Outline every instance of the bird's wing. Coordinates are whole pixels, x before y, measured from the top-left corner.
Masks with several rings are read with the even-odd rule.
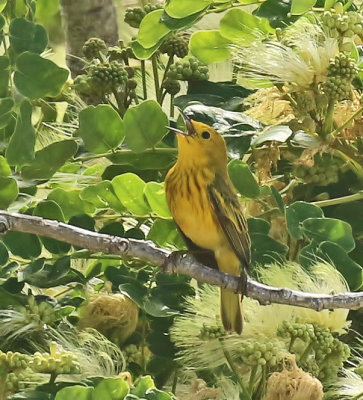
[[[219,222],[232,248],[239,259],[243,267],[248,270],[251,257],[251,243],[248,231],[247,222],[244,216],[237,196],[228,178],[217,176],[215,180],[208,188],[210,199]]]
[[[198,262],[202,263],[202,264],[215,269],[218,269],[218,265],[213,251],[206,249],[200,247],[195,244],[189,237],[185,235],[178,225],[178,230],[191,254]]]

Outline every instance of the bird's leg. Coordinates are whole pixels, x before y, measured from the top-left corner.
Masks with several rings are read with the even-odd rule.
[[[190,255],[195,257],[196,259],[198,255],[203,255],[209,253],[209,252],[210,251],[201,249],[202,250],[179,250],[171,252],[166,259],[162,267],[164,273],[173,273],[176,266],[185,256]]]
[[[238,282],[238,284],[237,288],[236,293],[238,293],[242,294],[241,299],[242,301],[243,295],[244,294],[245,294],[247,290],[247,274],[243,271],[241,271],[240,278]]]

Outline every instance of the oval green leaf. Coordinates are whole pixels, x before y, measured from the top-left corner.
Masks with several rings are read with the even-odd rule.
[[[17,69],[14,75],[14,84],[21,94],[32,99],[40,98],[46,96],[55,97],[59,95],[68,77],[69,73],[66,69],[59,67],[53,62],[38,55],[28,52],[26,52],[19,55],[16,60],[16,65]]]
[[[357,291],[362,289],[363,283],[363,271],[362,267],[350,258],[347,253],[342,247],[335,243],[329,242],[324,242],[320,244],[319,248],[328,262],[333,264],[343,276],[347,282],[349,286],[352,291]]]
[[[55,400],[92,400],[93,398],[92,394],[95,388],[76,385],[75,386],[71,386],[65,387],[57,392],[56,397],[55,395]]]
[[[137,40],[141,46],[147,49],[151,48],[155,45],[170,32],[170,30],[165,23],[161,22],[161,18],[165,10],[161,9],[160,10],[156,10],[148,14],[142,19],[137,37]]]
[[[254,148],[255,147],[265,142],[270,141],[275,141],[283,143],[292,135],[292,130],[287,126],[279,125],[281,126],[275,126],[268,128],[261,133],[258,137],[253,140],[251,144]]]
[[[174,18],[183,18],[198,12],[204,10],[210,6],[213,2],[213,0],[182,0],[184,1],[176,0],[170,0],[165,7],[165,10],[168,15]]]
[[[55,201],[60,207],[64,215],[65,221],[69,220],[72,216],[80,214],[90,214],[94,212],[95,208],[92,204],[80,198],[81,191],[79,190],[66,191],[66,190],[60,188],[56,188],[48,195],[47,199]]]
[[[287,228],[291,237],[297,240],[303,238],[303,233],[301,228],[303,221],[309,218],[320,218],[324,216],[321,208],[315,205],[305,202],[299,201],[293,203],[286,208],[286,218]]]
[[[315,4],[316,4],[317,0],[292,0],[291,5],[291,14],[294,15],[299,15],[303,14],[308,11],[310,11]]]
[[[350,225],[344,221],[332,218],[308,218],[303,222],[302,227],[302,231],[307,238],[311,240],[314,240],[319,243],[320,242],[327,241],[335,243],[341,246],[345,251],[349,252],[353,250],[355,246],[354,239],[352,233],[352,229]]]
[[[259,186],[255,178],[251,172],[247,164],[237,159],[235,159],[228,163],[228,169],[230,177],[234,185],[239,192],[245,197],[251,198],[255,198],[259,196],[260,192]]]
[[[78,146],[74,140],[65,140],[63,141],[55,142],[44,148],[36,152],[34,160],[30,162],[31,163],[21,169],[21,174],[24,179],[34,180],[35,179],[48,179],[55,174],[62,165],[76,153]]]
[[[64,216],[62,210],[56,202],[49,200],[45,200],[38,203],[33,211],[33,215],[52,220],[56,220],[60,222],[64,222]],[[43,236],[39,236],[40,239],[46,249],[51,253],[58,254],[62,254],[66,253],[70,250],[71,246],[70,244],[53,239]]]
[[[218,30],[202,30],[194,33],[191,37],[189,45],[190,50],[193,55],[203,62],[207,64],[224,61],[230,57],[230,46],[232,42],[226,38],[222,36]]]
[[[25,259],[31,259],[36,258],[40,255],[41,251],[41,245],[39,240],[37,236],[32,234],[10,231],[5,234],[2,239],[5,244],[10,251],[14,255],[19,256]]]
[[[120,115],[109,105],[105,104],[101,104],[96,106],[90,106],[81,111],[79,115],[79,135],[83,140],[87,149],[97,154],[109,151],[120,145],[123,141],[125,136],[124,131],[124,125]]]
[[[5,157],[1,156],[0,157],[0,177],[6,177],[10,175],[11,173],[11,169]]]
[[[16,180],[10,177],[1,177],[0,175],[0,209],[7,209],[10,204],[17,198],[18,194],[18,188]]]
[[[155,100],[147,100],[134,107],[128,108],[124,117],[124,126],[126,137],[126,142],[129,148],[134,151],[139,153],[149,148],[153,147],[165,136],[168,131],[166,127],[169,123],[167,115],[163,111],[160,105]]]
[[[144,193],[152,211],[161,217],[167,218],[171,218],[171,216],[166,200],[164,184],[155,182],[147,182],[145,188]]]
[[[112,184],[115,193],[117,197],[125,208],[133,214],[138,215],[145,215],[150,213],[150,209],[144,198],[144,192],[146,184],[143,180],[136,175],[131,173],[127,173],[116,177],[112,180]]]
[[[11,118],[14,105],[14,100],[11,98],[3,98],[1,99],[0,100],[0,127],[1,129],[6,127],[9,122],[10,118]]]
[[[255,41],[257,37],[261,36],[261,34],[266,35],[275,31],[271,28],[267,19],[257,17],[241,9],[230,9],[220,21],[220,32],[222,36],[232,41],[241,45],[248,45]]]
[[[17,118],[15,130],[10,139],[5,155],[9,164],[11,165],[22,166],[31,163],[34,158],[35,132],[31,122],[32,111],[32,107],[29,101],[25,100],[20,104],[20,113]]]
[[[97,385],[91,397],[95,400],[101,399],[104,400],[123,400],[129,392],[129,386],[123,378],[105,378]]]
[[[131,47],[136,57],[141,60],[145,60],[150,58],[160,46],[162,41],[158,42],[156,45],[146,49],[137,41],[135,40],[131,42]]]
[[[48,38],[47,33],[45,29],[42,25],[36,24],[24,18],[16,18],[11,21],[9,28],[9,38],[12,49],[18,54],[28,51],[39,54],[43,52],[46,47],[48,42]]]

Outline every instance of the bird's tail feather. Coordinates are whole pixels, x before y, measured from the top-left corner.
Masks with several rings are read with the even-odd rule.
[[[228,290],[221,289],[221,314],[223,326],[226,331],[234,331],[239,334],[241,334],[243,327],[243,322],[242,307],[240,297],[240,295]]]

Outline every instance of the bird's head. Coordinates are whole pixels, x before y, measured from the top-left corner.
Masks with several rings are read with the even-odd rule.
[[[179,162],[195,164],[215,170],[225,169],[227,164],[227,152],[224,138],[212,127],[203,123],[195,121],[184,115],[183,115],[186,127],[186,132],[176,130],[178,143]]]

